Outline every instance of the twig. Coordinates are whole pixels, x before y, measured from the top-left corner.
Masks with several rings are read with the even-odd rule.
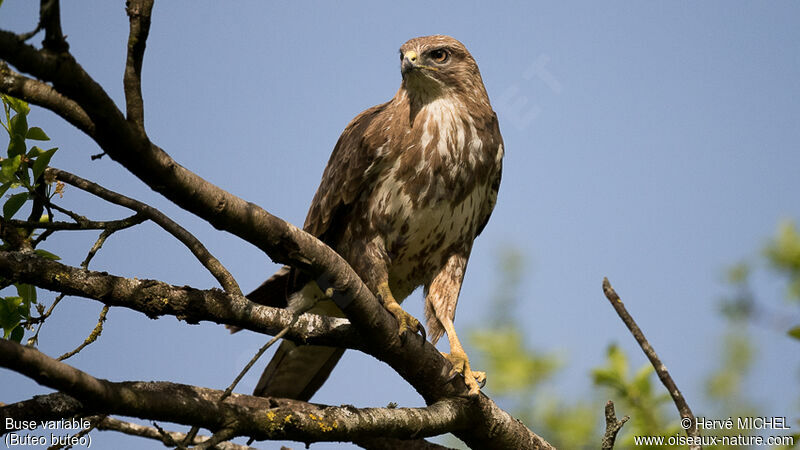
[[[209,449],[216,448],[219,443],[230,440],[236,436],[235,431],[229,428],[224,428],[217,431],[207,440],[198,444],[194,448],[198,450],[205,450]]]
[[[109,306],[105,305],[102,310],[99,317],[98,321],[95,327],[88,337],[84,341],[83,343],[73,350],[62,355],[57,358],[58,361],[62,361],[69,358],[73,356],[79,352],[84,348],[94,342],[95,342],[102,332],[103,328],[103,324],[106,320],[106,316],[109,310]]]
[[[51,202],[48,202],[48,205],[52,208],[67,215],[79,224],[91,222],[87,218],[81,215]]]
[[[82,429],[76,433],[72,435],[72,438],[67,442],[79,442],[79,438],[86,435],[96,428],[96,422],[90,420],[90,426],[84,429]],[[62,448],[67,450],[73,448],[73,444],[61,444],[60,443],[48,447],[48,450],[58,450]],[[74,441],[71,439],[75,439]]]
[[[45,241],[48,237],[52,235],[57,230],[50,229],[44,231],[35,238],[32,243],[32,247],[35,248],[40,244]]]
[[[137,214],[127,219],[113,222],[103,231],[90,249],[85,258],[80,265],[83,269],[88,270],[89,263],[104,244],[109,237],[116,232],[142,222],[147,219],[143,213],[137,213]]]
[[[235,387],[263,354],[269,348],[276,342],[284,337],[291,328],[297,322],[297,316],[295,316],[291,323],[272,338],[258,350],[248,363],[237,376],[228,388],[224,392],[220,400],[221,402],[230,395]]]
[[[127,12],[130,24],[129,31],[127,58],[124,76],[124,90],[126,98],[127,114],[127,120],[133,123],[144,134],[144,119],[143,102],[141,88],[141,75],[142,65],[146,44],[151,22],[151,16],[154,0],[128,0],[127,5]]]
[[[110,221],[102,221],[82,220],[79,222],[65,222],[61,221],[49,222],[25,221],[13,219],[9,220],[0,219],[0,223],[10,226],[29,229],[42,229],[60,231],[87,230],[95,230],[111,228],[121,229],[137,225],[148,219],[143,214],[136,214],[127,218]]]
[[[637,342],[647,357],[650,361],[662,383],[667,389],[673,400],[682,418],[691,420],[691,426],[686,429],[687,435],[691,437],[699,437],[700,433],[696,425],[696,420],[689,406],[669,373],[667,369],[645,337],[643,333],[625,307],[619,296],[613,288],[607,278],[603,278],[603,290],[605,295],[621,319],[631,332]],[[703,448],[698,444],[690,447],[693,450]]]
[[[43,42],[43,47],[54,52],[66,52],[69,47],[61,31],[59,4],[58,0],[40,0],[40,17],[36,27],[33,31],[18,35],[21,41],[26,41],[31,38],[44,28],[46,33]]]
[[[144,221],[145,217],[139,213],[135,215],[118,221],[108,222],[108,225],[95,242],[80,265],[84,270],[88,270],[88,266],[90,262],[105,242],[109,236],[118,231],[135,225]],[[46,312],[39,317],[29,320],[29,324],[39,323],[35,334],[27,340],[28,345],[35,345],[38,340],[38,336],[46,319],[51,315],[56,305],[64,298],[65,294],[60,293]],[[108,304],[103,309],[98,323],[93,331],[81,345],[73,351],[63,355],[58,359],[60,360],[69,358],[86,346],[95,341],[102,331],[102,324],[108,311]]]
[[[616,437],[622,426],[631,418],[626,415],[622,419],[618,420],[616,416],[613,402],[609,400],[605,406],[605,417],[606,427],[604,435],[602,439],[602,450],[609,450],[613,449]]]
[[[232,394],[233,390],[245,375],[260,358],[266,350],[270,348],[275,342],[284,337],[291,328],[297,321],[297,315],[293,315],[293,319],[291,323],[277,334],[259,349],[256,353],[236,377],[229,387],[225,390],[219,400],[220,403]],[[187,434],[186,438],[183,442],[184,445],[191,443],[199,431],[199,426],[193,426]]]
[[[196,237],[157,209],[139,201],[107,189],[97,184],[65,171],[48,167],[46,176],[52,177],[90,193],[112,203],[134,210],[150,219],[185,245],[199,261],[218,281],[225,291],[238,296],[243,295],[233,276],[227,270],[206,248]]]
[[[153,426],[157,432],[160,437],[160,439],[166,446],[173,447],[180,449],[181,446],[175,440],[172,435],[165,430],[157,423],[153,421]]]
[[[38,343],[38,337],[45,321],[52,313],[55,307],[66,295],[62,293],[55,298],[53,302],[50,306],[45,313],[38,317],[32,318],[28,320],[27,324],[31,326],[38,323],[37,329],[33,336],[27,339],[27,346],[36,346]]]
[[[183,433],[163,430],[159,430],[155,428],[124,421],[109,417],[105,417],[97,423],[96,429],[100,430],[117,431],[125,434],[163,441],[162,436],[162,432],[172,440],[172,444],[166,444],[174,446],[175,442],[183,441],[186,435]],[[220,442],[215,445],[221,450],[252,450],[251,447],[239,445],[231,442]],[[210,438],[204,436],[198,436],[191,444],[198,444]]]

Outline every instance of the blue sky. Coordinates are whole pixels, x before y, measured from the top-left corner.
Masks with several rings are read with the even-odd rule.
[[[493,218],[475,245],[459,305],[456,329],[479,324],[497,277],[497,253],[506,246],[518,247],[528,258],[518,315],[529,328],[529,343],[542,350],[561,352],[568,366],[556,384],[573,399],[590,394],[588,370],[602,362],[606,345],[618,341],[638,368],[646,360],[603,297],[599,284],[608,275],[698,414],[702,414],[703,376],[716,366],[723,323],[717,312],[725,266],[755,255],[783,218],[800,221],[800,5],[792,2],[662,2],[508,2],[501,5],[476,2],[235,2],[157,2],[143,70],[146,124],[150,137],[182,164],[224,188],[295,224],[301,224],[333,145],[347,122],[363,109],[389,99],[400,85],[397,48],[410,37],[447,33],[463,41],[478,62],[506,142],[504,179]],[[249,332],[230,336],[223,328],[206,324],[186,326],[169,317],[154,321],[134,312],[113,309],[101,339],[69,362],[96,376],[112,379],[169,380],[223,389],[265,339]],[[199,236],[248,290],[259,283],[276,268],[264,255],[169,204],[109,159],[90,161],[98,147],[49,113],[35,108],[28,121],[45,129],[60,149],[51,163],[161,208]],[[63,27],[75,56],[121,106],[127,25],[123,2],[88,1],[62,4]],[[209,288],[215,284],[184,248],[155,227],[148,225],[114,235],[91,265],[117,274]],[[396,375],[373,358],[350,351],[314,401],[364,406],[421,405],[421,398]],[[760,352],[748,391],[767,415],[798,415],[800,351],[778,331],[753,327]],[[69,299],[42,332],[40,348],[54,357],[78,345],[93,326],[101,306],[83,299]],[[21,32],[36,26],[35,2],[6,0],[0,9],[0,27]],[[47,247],[77,266],[97,235],[88,233],[49,238]],[[68,190],[63,202],[94,218],[121,217],[122,212]],[[4,371],[0,402],[19,401],[41,390],[33,383]],[[755,287],[763,301],[780,306],[784,292],[774,278],[759,275]],[[141,449],[142,441],[95,432],[95,441]],[[403,306],[421,317],[422,299],[417,293]],[[261,368],[246,377],[238,390],[250,392]]]

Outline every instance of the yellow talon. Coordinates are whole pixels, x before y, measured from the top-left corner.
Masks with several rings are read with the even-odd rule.
[[[486,381],[486,376],[485,372],[471,370],[468,358],[465,352],[459,349],[453,349],[451,354],[442,353],[445,358],[450,362],[453,367],[450,375],[454,377],[457,372],[463,375],[465,383],[469,389],[469,395],[472,396],[478,395],[480,388],[484,386]]]
[[[378,295],[382,301],[385,308],[396,318],[398,325],[398,335],[402,338],[409,332],[414,335],[418,330],[425,341],[426,337],[425,329],[419,321],[403,309],[393,296],[387,282],[385,282],[378,286]]]

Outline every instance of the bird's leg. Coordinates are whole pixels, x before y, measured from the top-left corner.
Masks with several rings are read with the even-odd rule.
[[[485,382],[486,376],[484,372],[473,371],[470,366],[468,358],[458,338],[453,323],[457,302],[461,287],[469,253],[469,248],[463,252],[454,254],[450,256],[445,264],[426,288],[426,314],[428,325],[433,337],[434,344],[443,331],[447,334],[451,353],[442,354],[452,365],[451,377],[458,373],[462,374],[470,395],[477,395]]]
[[[395,318],[398,324],[398,333],[401,338],[405,336],[408,332],[415,334],[418,330],[424,339],[426,338],[425,329],[419,321],[403,309],[393,296],[389,287],[388,282],[382,282],[378,287],[378,295],[384,306]]]
[[[486,376],[485,372],[477,371],[473,371],[470,366],[468,358],[457,336],[452,320],[448,317],[438,317],[443,326],[448,337],[450,349],[450,354],[443,353],[443,356],[452,364],[453,368],[451,374],[460,373],[463,375],[465,383],[469,389],[469,395],[477,395],[486,382]]]

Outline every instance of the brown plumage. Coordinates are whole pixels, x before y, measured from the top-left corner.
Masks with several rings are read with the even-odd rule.
[[[427,326],[432,343],[446,332],[450,341],[450,358],[455,370],[462,373],[474,394],[484,374],[472,371],[452,326],[457,300],[474,239],[484,228],[495,204],[500,181],[503,146],[496,116],[493,112],[476,63],[462,43],[450,37],[438,35],[411,39],[400,48],[402,83],[392,100],[362,112],[345,128],[333,151],[303,227],[337,251],[398,320],[400,333],[415,331],[420,324],[397,305],[419,286],[424,286]],[[256,395],[290,397],[307,400],[321,385],[341,355],[341,349],[305,346],[284,342],[267,368],[256,390]],[[322,297],[318,286],[297,271],[284,268],[249,295],[252,301],[278,306],[299,302],[312,303]],[[317,312],[342,315],[332,302],[322,300],[315,306]]]

